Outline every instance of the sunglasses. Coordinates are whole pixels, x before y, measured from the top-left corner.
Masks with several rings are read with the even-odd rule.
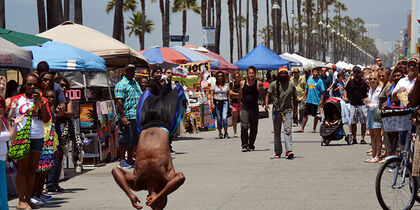
[[[30,82],[26,83],[27,86],[32,87],[36,87],[39,85],[36,83],[31,83]]]
[[[52,79],[44,78],[42,78],[41,81],[44,82],[48,82],[52,83]]]
[[[369,78],[369,80],[374,81],[378,79],[375,78]]]
[[[383,60],[377,60],[374,62],[381,62]]]
[[[417,65],[417,63],[408,63],[407,66],[410,67],[416,67]]]

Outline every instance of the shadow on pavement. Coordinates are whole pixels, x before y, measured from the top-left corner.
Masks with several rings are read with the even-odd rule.
[[[204,138],[199,137],[190,137],[184,136],[180,136],[176,138],[175,137],[174,141],[178,141],[193,140],[200,140]]]
[[[74,177],[81,175],[83,175],[83,174],[93,170],[95,169],[83,169],[82,172],[75,172],[75,169],[73,168],[66,168],[64,169],[65,175],[64,179],[60,180],[61,182],[66,181]]]

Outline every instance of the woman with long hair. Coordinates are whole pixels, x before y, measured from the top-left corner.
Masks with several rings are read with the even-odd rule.
[[[376,163],[380,161],[381,150],[382,146],[381,135],[381,123],[374,121],[374,112],[375,108],[379,105],[379,95],[382,89],[382,84],[379,80],[378,73],[376,72],[371,72],[366,78],[368,79],[369,83],[368,83],[370,88],[368,94],[368,98],[364,100],[368,109],[367,116],[367,128],[369,132],[371,139],[372,157],[365,161],[371,163]]]
[[[23,84],[21,88],[22,95],[20,94],[11,98],[12,103],[10,108],[16,104],[16,108],[10,112],[17,118],[24,115],[24,118],[21,122],[17,123],[17,131],[22,130],[27,123],[27,119],[32,108],[32,113],[30,125],[30,151],[22,160],[18,160],[18,166],[16,180],[16,186],[17,186],[19,202],[17,206],[18,209],[26,209],[37,208],[39,207],[32,203],[30,199],[32,194],[35,180],[35,170],[40,159],[44,141],[44,132],[43,123],[49,122],[51,118],[48,102],[46,98],[41,97],[38,89],[39,85],[38,77],[34,74],[30,73],[23,77]]]
[[[239,90],[240,92],[240,89],[241,75],[239,71],[235,71],[233,74],[233,80],[234,81],[229,84],[230,88],[229,94],[230,98],[230,100],[232,103],[231,108],[232,106],[232,121],[234,134],[234,138],[238,137],[237,130],[238,115],[239,116],[240,116],[241,104],[241,100]]]
[[[216,82],[214,86],[212,88],[211,94],[213,101],[211,105],[211,110],[215,109],[216,110],[217,122],[217,128],[219,132],[219,139],[228,138],[230,138],[227,131],[228,125],[227,119],[227,115],[229,103],[229,86],[225,81],[225,76],[223,72],[219,70],[216,74]],[[222,126],[224,130],[224,134],[222,134]]]

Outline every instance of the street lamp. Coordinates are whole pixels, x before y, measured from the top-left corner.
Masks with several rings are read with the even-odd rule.
[[[281,30],[278,29],[281,27],[281,22],[279,25],[278,20],[278,13],[280,10],[281,9],[277,1],[274,1],[272,8],[272,13],[274,14],[273,27],[273,35],[274,49],[277,54],[281,54]]]

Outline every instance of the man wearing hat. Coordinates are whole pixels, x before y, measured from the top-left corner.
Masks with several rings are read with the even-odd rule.
[[[317,132],[316,131],[317,124],[319,120],[318,114],[319,112],[319,106],[322,106],[323,99],[324,95],[323,94],[325,90],[323,82],[320,78],[319,75],[319,68],[314,68],[312,71],[312,76],[307,80],[306,87],[304,94],[303,99],[306,103],[305,108],[304,115],[302,123],[302,126],[300,130],[295,132],[302,133],[303,133],[306,124],[308,119],[308,116],[311,115],[314,117],[313,133]]]
[[[294,85],[296,89],[297,93],[297,97],[298,109],[299,116],[298,118],[296,114],[296,118],[294,118],[294,123],[296,124],[300,124],[302,121],[303,116],[305,107],[305,102],[302,100],[305,89],[306,81],[306,79],[304,75],[300,75],[299,73],[299,69],[295,68],[291,70],[292,74],[292,76],[290,80]]]
[[[350,129],[353,136],[353,143],[357,145],[356,135],[357,127],[357,123],[360,122],[361,124],[361,144],[366,144],[365,139],[364,141],[366,130],[366,124],[367,110],[366,106],[364,102],[368,95],[367,95],[369,88],[362,76],[363,75],[360,67],[356,66],[353,69],[353,74],[354,78],[349,80],[344,90],[343,95],[343,101],[349,101],[351,106],[350,108],[351,116],[351,124]]]
[[[271,96],[273,96],[273,109],[272,114],[274,130],[274,147],[275,153],[274,158],[280,158],[282,153],[281,136],[281,127],[283,122],[284,129],[284,133],[286,154],[286,159],[291,159],[294,157],[292,145],[292,123],[293,115],[296,115],[297,93],[295,86],[290,81],[287,67],[279,67],[277,75],[278,79],[270,84],[265,99],[265,107],[266,111],[270,110],[268,104]]]
[[[418,62],[416,58],[410,58],[407,62],[407,71],[408,75],[405,77],[400,79],[393,90],[392,95],[392,97],[394,101],[398,101],[399,99],[401,107],[402,106],[406,106],[408,103],[408,94],[413,87],[416,81],[418,72]]]
[[[136,112],[137,107],[139,99],[142,94],[140,87],[134,79],[135,71],[135,65],[130,64],[125,67],[125,73],[122,79],[116,84],[115,89],[115,94],[117,109],[119,124],[119,145],[120,157],[121,161],[119,166],[122,168],[132,168],[134,164],[133,155],[135,149],[139,138],[139,134],[137,129]],[[127,151],[127,160],[125,160],[125,154]]]
[[[156,96],[159,95],[162,91],[163,87],[161,84],[161,79],[163,72],[162,68],[158,66],[154,66],[152,72],[151,78],[149,81],[148,87],[151,93]]]

